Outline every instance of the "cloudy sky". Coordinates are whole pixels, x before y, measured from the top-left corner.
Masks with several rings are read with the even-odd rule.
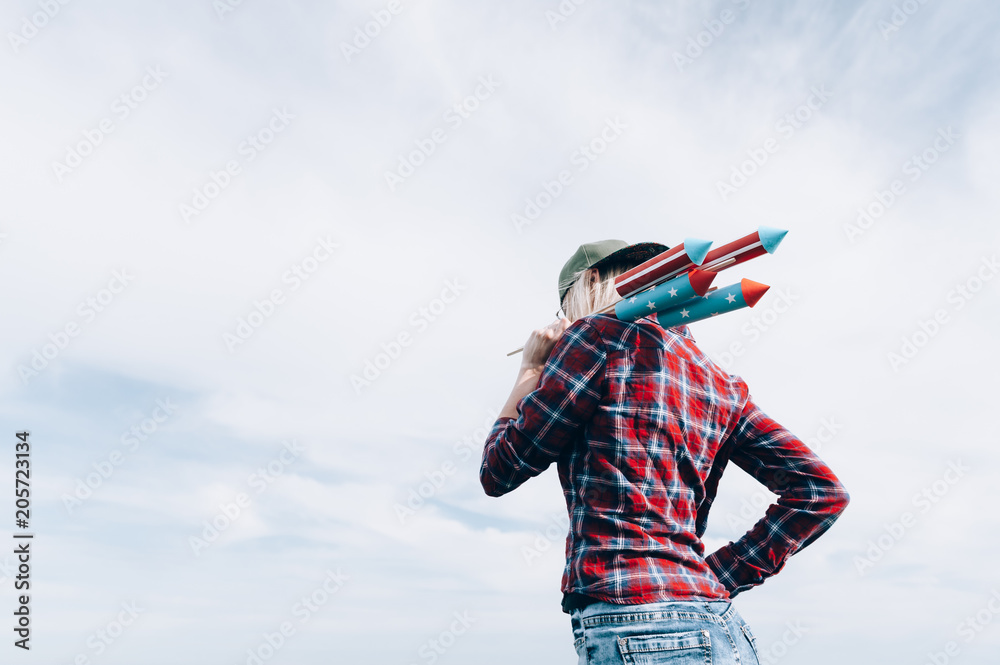
[[[871,2],[408,2],[14,0],[0,10],[6,44],[0,49],[0,270],[3,304],[0,433],[4,438],[0,603],[9,621],[15,605],[14,433],[31,432],[31,652],[16,649],[8,627],[3,663],[440,663],[575,662],[568,616],[559,609],[566,507],[553,469],[499,500],[484,496],[476,475],[483,441],[513,382],[519,361],[504,355],[554,317],[558,270],[579,244],[605,238],[677,244],[687,236],[726,242],[766,225],[790,230],[778,253],[725,273],[773,285],[758,307],[693,326],[694,337],[721,366],[746,378],[759,405],[820,452],[853,495],[849,509],[827,535],[794,557],[780,575],[736,599],[768,662],[824,664],[855,662],[992,662],[1000,642],[997,492],[997,303],[1000,11],[987,0]],[[735,467],[725,477],[705,542],[712,550],[747,531],[773,497]]]

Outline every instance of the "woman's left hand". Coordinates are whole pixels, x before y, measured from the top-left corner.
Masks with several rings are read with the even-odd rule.
[[[570,326],[570,321],[565,317],[543,328],[533,330],[524,346],[521,369],[540,369],[546,362],[553,348],[561,335]]]

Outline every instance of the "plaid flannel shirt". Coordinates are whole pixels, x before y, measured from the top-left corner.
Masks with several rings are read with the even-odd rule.
[[[489,496],[503,496],[555,462],[570,516],[562,587],[564,595],[579,594],[622,605],[676,600],[729,599],[780,571],[788,558],[827,530],[848,504],[849,495],[831,470],[801,441],[757,408],[743,380],[722,370],[698,348],[686,327],[663,329],[654,316],[632,324],[611,316],[593,315],[575,321],[557,340],[534,391],[517,402],[518,418],[499,417],[486,440],[480,472],[481,485]],[[779,496],[748,533],[706,557],[702,538],[721,475],[730,460]]]

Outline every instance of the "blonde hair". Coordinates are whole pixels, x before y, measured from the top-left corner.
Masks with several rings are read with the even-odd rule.
[[[590,268],[581,270],[574,274],[574,279],[562,302],[562,309],[567,318],[572,322],[605,308],[618,301],[620,297],[615,289],[614,278],[627,271],[628,267],[620,265],[612,265],[599,269]]]

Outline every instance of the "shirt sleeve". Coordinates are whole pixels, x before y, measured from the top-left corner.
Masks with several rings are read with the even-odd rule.
[[[601,399],[607,353],[598,329],[585,317],[576,321],[566,329],[557,341],[541,374],[536,389],[522,398],[517,405],[519,418],[501,417],[496,421],[486,440],[480,471],[480,479],[487,496],[500,496],[514,489],[546,469],[561,453],[590,419]]]
[[[781,570],[790,556],[811,543],[830,528],[849,503],[849,495],[832,470],[800,440],[762,412],[749,398],[730,437],[732,445],[731,460],[777,495],[779,499],[767,509],[764,516],[740,539],[721,548],[707,557],[706,562],[732,596],[760,584]]]

